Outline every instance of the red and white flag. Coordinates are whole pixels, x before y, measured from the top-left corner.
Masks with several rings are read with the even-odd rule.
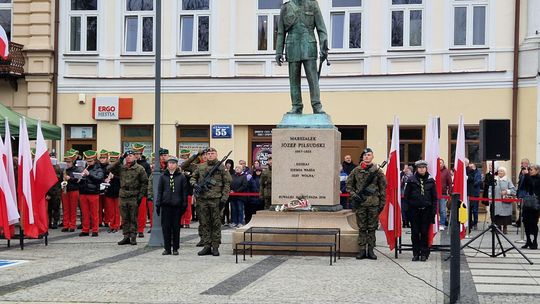
[[[4,166],[6,170],[9,186],[15,203],[14,207],[16,212],[16,218],[13,223],[13,224],[17,222],[19,218],[19,214],[17,210],[17,204],[16,206],[17,198],[17,193],[16,188],[14,167],[12,147],[11,144],[11,136],[10,132],[9,121],[7,117],[5,119],[5,135],[4,139],[5,139],[4,145],[2,151],[3,156],[2,158],[4,162]]]
[[[40,234],[45,233],[48,229],[48,204],[46,200],[46,193],[58,182],[58,178],[52,164],[42,132],[41,127],[41,122],[38,120],[37,131],[35,161],[34,159],[33,173],[34,177],[38,177],[40,178],[35,178],[32,189],[34,202],[36,219]]]
[[[461,208],[468,208],[467,185],[467,180],[466,169],[467,163],[465,155],[465,137],[464,122],[463,115],[460,115],[459,123],[456,146],[454,165],[454,178],[453,193],[459,193],[462,204]],[[460,230],[460,238],[462,239],[466,236],[468,221],[468,212],[459,212],[460,216],[459,221],[461,225]]]
[[[396,241],[401,235],[402,229],[401,206],[400,170],[399,128],[399,119],[395,116],[392,134],[392,143],[389,157],[389,161],[386,173],[387,184],[386,195],[386,203],[380,217],[380,221],[385,233],[390,250],[395,249]]]
[[[436,182],[436,186],[437,190],[438,198],[440,198],[442,191],[441,179],[440,172],[440,156],[439,133],[439,123],[437,117],[430,117],[428,123],[426,135],[426,144],[425,159],[428,164],[428,171],[430,175]],[[436,207],[435,223],[430,226],[429,231],[430,238],[428,240],[429,245],[431,246],[436,235],[439,230],[439,206],[438,201]]]
[[[33,198],[32,193],[33,176],[31,152],[26,123],[24,117],[20,121],[19,137],[18,170],[18,182],[19,208],[21,215],[21,224],[24,231],[24,235],[33,238],[37,238],[39,235],[38,229],[35,223]]]
[[[9,41],[6,32],[2,26],[0,24],[0,58],[4,59],[2,60],[7,60],[9,55]]]
[[[17,222],[18,218],[19,218],[17,208],[9,184],[7,176],[7,172],[3,161],[0,161],[0,234],[9,240],[12,236],[11,225]],[[0,137],[1,150],[4,150],[4,145]]]

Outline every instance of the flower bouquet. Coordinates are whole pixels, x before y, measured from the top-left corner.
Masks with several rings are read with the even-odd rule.
[[[308,200],[304,197],[302,196],[295,199],[294,199],[289,202],[282,205],[277,205],[275,209],[275,211],[281,212],[288,211],[316,211],[310,204]]]

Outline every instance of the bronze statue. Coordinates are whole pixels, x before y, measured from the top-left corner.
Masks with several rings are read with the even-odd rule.
[[[320,100],[319,77],[322,64],[327,59],[328,51],[328,47],[327,34],[323,18],[320,9],[316,0],[291,0],[282,6],[280,16],[276,46],[276,63],[281,66],[283,62],[283,51],[286,44],[286,60],[289,66],[289,72],[290,90],[292,102],[292,109],[287,114],[302,114],[303,106],[301,92],[301,67],[304,66],[305,73],[309,84],[311,103],[314,114],[325,114]],[[321,63],[317,72],[317,42],[314,32],[316,28],[320,44],[320,57]]]

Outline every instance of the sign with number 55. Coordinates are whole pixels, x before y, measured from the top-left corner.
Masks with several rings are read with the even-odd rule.
[[[212,125],[212,139],[228,139],[232,138],[232,125]]]

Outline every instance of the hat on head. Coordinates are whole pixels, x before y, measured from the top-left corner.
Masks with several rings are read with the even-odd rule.
[[[168,162],[173,162],[178,163],[178,158],[174,157],[175,156],[170,156],[167,161]]]
[[[95,160],[97,157],[97,152],[92,150],[88,150],[84,152],[83,151],[83,155],[85,159],[86,160]]]
[[[146,146],[143,144],[138,143],[134,143],[131,147],[131,149],[133,152],[134,153],[140,153],[142,154]]]
[[[78,156],[72,152],[73,151],[68,150],[64,155],[64,161],[72,161]]]
[[[78,150],[71,148],[73,149],[71,149],[66,152],[69,152],[75,155],[76,156],[78,156],[80,152]]]
[[[424,167],[428,167],[428,165],[427,161],[423,160],[419,160],[415,162],[415,167],[417,168]]]
[[[113,151],[109,151],[108,156],[109,154],[109,159],[116,160],[118,160],[120,156],[120,153],[118,152]]]
[[[372,149],[368,147],[369,148],[365,148],[362,152],[360,156],[360,157],[362,161],[364,155],[368,153],[373,153],[373,150]]]
[[[206,149],[206,152],[216,152],[218,151],[214,148],[212,147],[210,147]]]
[[[181,149],[180,152],[180,154],[191,154],[191,150],[187,149]]]
[[[108,158],[109,156],[109,152],[106,150],[103,149],[99,151],[99,158]]]
[[[167,155],[169,154],[169,150],[165,148],[161,148],[159,149],[159,153],[160,157],[162,155]]]
[[[126,150],[125,153],[127,155],[132,155],[135,153],[131,150]]]

